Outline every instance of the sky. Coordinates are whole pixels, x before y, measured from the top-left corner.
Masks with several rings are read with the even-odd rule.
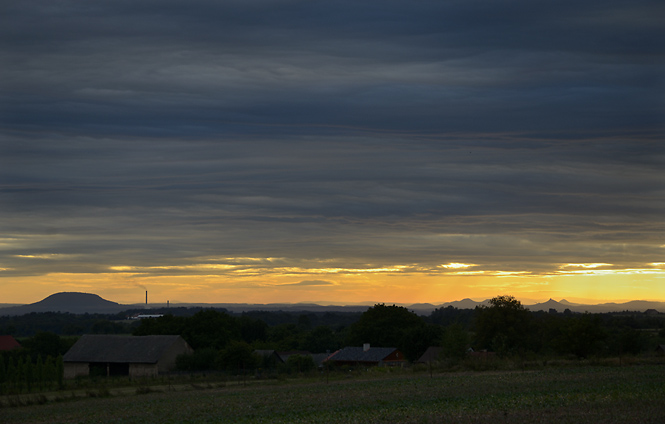
[[[587,302],[665,299],[665,4],[659,0],[503,0],[430,1],[180,0],[0,1],[0,303],[32,303],[62,290],[93,293],[119,303],[142,303],[148,290],[151,302],[354,304],[359,302],[434,303],[512,295],[524,301],[555,299]]]

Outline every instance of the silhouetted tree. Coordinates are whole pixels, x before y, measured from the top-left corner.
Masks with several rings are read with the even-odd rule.
[[[143,319],[138,327],[134,330],[133,334],[138,336],[145,335],[181,335],[190,345],[195,350],[208,347],[216,349],[222,349],[232,340],[241,340],[240,326],[237,318],[231,316],[226,313],[210,309],[204,309],[190,317],[166,315],[160,317]]]
[[[444,308],[437,308],[429,315],[428,320],[430,323],[437,324],[445,327],[457,323],[462,325],[467,328],[469,328],[472,322],[474,314],[474,309],[459,309],[450,305]]]
[[[34,377],[36,381],[39,385],[40,389],[43,388],[45,382],[44,367],[44,363],[41,355],[38,355],[34,370]]]
[[[285,365],[287,372],[292,373],[296,372],[300,373],[304,373],[313,370],[316,366],[311,356],[307,355],[300,355],[296,354],[294,355],[290,355],[287,360]]]
[[[141,319],[139,325],[134,329],[133,334],[137,336],[154,335],[181,335],[184,333],[187,322],[187,317],[179,316],[175,316],[168,314],[160,317]]]
[[[190,344],[194,350],[201,347],[211,347],[217,349],[222,349],[233,340],[241,340],[240,328],[237,319],[225,313],[210,309],[198,312],[194,315],[186,320],[186,324],[185,329],[182,335]]]
[[[263,321],[256,319],[244,315],[239,318],[239,322],[242,339],[248,343],[252,343],[256,341],[265,341],[267,337],[268,329],[268,325]]]
[[[90,331],[94,334],[120,334],[127,331],[127,327],[120,323],[107,320],[103,319],[98,319],[92,326]]]
[[[247,343],[243,341],[231,341],[226,348],[221,351],[218,357],[218,368],[225,369],[231,371],[235,371],[237,370],[242,372],[253,369],[260,363],[260,358],[254,354],[251,346]]]
[[[441,345],[444,357],[448,359],[457,360],[461,360],[466,356],[470,342],[470,338],[468,333],[461,324],[452,324],[445,328],[441,340]]]
[[[302,346],[306,331],[298,326],[297,324],[291,323],[287,324],[281,324],[268,328],[268,342],[275,350],[298,350]]]
[[[322,353],[328,351],[333,351],[339,349],[341,346],[341,340],[331,328],[326,326],[318,326],[306,334],[304,338],[303,345],[301,345],[301,349],[311,351],[309,352]]]
[[[500,354],[508,354],[523,353],[531,347],[530,339],[532,318],[531,312],[524,308],[520,301],[511,296],[498,296],[489,300],[490,306],[480,306],[476,308],[475,329],[476,343],[479,347],[489,349]]]
[[[1,354],[0,357],[0,393],[2,393],[2,386],[6,379],[6,371],[4,358]]]
[[[217,361],[219,353],[218,350],[211,348],[202,348],[195,351],[191,354],[181,354],[176,357],[176,366],[179,370],[188,371],[197,371],[210,370],[216,368],[218,365]]]
[[[613,336],[611,349],[619,355],[630,354],[634,355],[644,350],[648,344],[648,336],[643,332],[639,330],[627,327],[618,330]]]
[[[601,322],[598,316],[587,313],[580,316],[568,318],[562,327],[561,335],[557,341],[557,346],[560,353],[567,354],[572,354],[578,357],[583,358],[601,353],[603,349],[603,343],[608,336],[601,326]]]
[[[56,364],[56,358],[52,357],[53,356],[48,356],[45,361],[44,366],[44,381],[51,383],[58,381],[57,371],[58,372]]]
[[[56,371],[56,379],[58,386],[61,390],[64,386],[64,364],[63,357],[64,356],[60,355],[55,359]]]
[[[417,359],[418,354],[423,352],[428,346],[436,344],[438,337],[435,330],[429,328],[421,317],[404,307],[393,305],[377,304],[365,312],[358,321],[349,327],[348,344],[358,346],[367,343],[377,347],[394,347],[399,349],[411,360]]]
[[[32,361],[36,361],[36,359],[39,355],[56,357],[59,355],[66,353],[75,341],[76,337],[61,337],[55,333],[47,332],[37,332],[34,336],[23,341],[22,344],[25,354],[29,355]]]

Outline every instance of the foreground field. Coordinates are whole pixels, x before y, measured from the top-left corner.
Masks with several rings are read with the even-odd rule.
[[[217,387],[202,389],[164,389],[160,392],[117,394],[102,398],[82,398],[38,405],[0,409],[0,423],[207,423],[224,422],[269,423],[525,423],[665,423],[665,366],[635,366],[618,368],[573,368],[518,372],[459,373],[439,375],[379,373],[329,381],[294,381]]]

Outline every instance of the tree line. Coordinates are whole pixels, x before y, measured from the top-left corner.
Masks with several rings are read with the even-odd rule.
[[[9,334],[15,337],[30,337],[40,332],[48,332],[65,336],[74,336],[86,334],[129,334],[138,323],[127,321],[127,313],[119,314],[78,314],[59,312],[33,312],[28,314],[13,316],[0,316],[0,334]]]
[[[420,316],[401,306],[378,304],[371,307],[348,326],[333,327],[322,325],[313,327],[306,315],[299,315],[297,321],[269,326],[263,321],[249,316],[234,317],[213,310],[201,311],[190,317],[177,317],[169,316],[143,320],[134,331],[136,335],[159,334],[181,334],[198,352],[182,367],[192,369],[231,366],[255,367],[261,365],[260,360],[250,355],[255,349],[300,350],[315,352],[332,352],[344,346],[360,346],[367,342],[374,346],[399,348],[410,361],[415,361],[431,346],[441,346],[447,360],[464,358],[469,351],[489,351],[501,357],[530,356],[570,358],[635,355],[655,349],[656,345],[665,343],[665,315],[649,316],[642,313],[606,314],[539,312],[531,312],[512,296],[496,296],[486,305],[472,310],[460,310],[452,307],[436,309],[429,317]]]
[[[64,323],[70,318],[80,325],[85,321],[92,334],[180,335],[195,349],[195,355],[179,360],[180,369],[193,370],[213,368],[228,369],[267,367],[265,360],[251,353],[257,350],[332,352],[345,346],[360,346],[365,343],[380,347],[395,347],[404,353],[409,360],[416,361],[429,346],[441,346],[447,360],[463,359],[470,350],[493,352],[499,356],[583,358],[606,356],[635,355],[653,350],[658,344],[665,344],[665,314],[650,315],[639,312],[591,314],[530,311],[512,296],[496,296],[485,306],[461,310],[451,306],[434,310],[429,316],[420,316],[401,306],[376,304],[363,313],[335,312],[316,313],[306,312],[301,313],[256,311],[233,315],[226,310],[174,308],[163,316],[127,322],[126,315],[103,316],[46,313],[40,318]],[[68,338],[42,331],[22,342],[32,364],[36,366],[38,356],[56,358],[66,351]],[[0,333],[21,324],[20,317],[12,317],[13,321],[0,321]],[[39,314],[28,314],[27,320],[34,329],[40,319]],[[290,367],[301,368],[310,366],[296,357]],[[8,362],[5,356],[3,367],[7,368]],[[18,366],[18,359],[13,359],[14,366]]]
[[[490,305],[477,308],[474,312],[474,320],[471,328],[474,332],[472,342],[475,346],[493,351],[501,355],[531,355],[585,358],[595,356],[611,356],[634,355],[654,349],[665,340],[665,315],[661,314],[651,316],[643,313],[615,313],[597,314],[548,311],[531,312],[512,296],[499,296],[490,300]]]
[[[63,355],[72,346],[76,339],[64,337],[48,332],[39,332],[35,336],[22,340],[22,348],[0,352],[0,394],[9,394],[48,390],[62,388],[64,373]]]

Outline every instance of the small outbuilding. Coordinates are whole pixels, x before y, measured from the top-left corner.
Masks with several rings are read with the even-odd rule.
[[[131,336],[103,335],[83,335],[63,357],[64,367],[64,377],[70,379],[80,376],[96,375],[107,376],[121,376],[138,377],[153,376],[174,370],[177,356],[183,354],[190,354],[194,351],[181,336],[173,335]]]
[[[253,354],[261,358],[261,367],[268,368],[275,368],[279,364],[283,364],[284,362],[277,352],[274,350],[254,350]]]
[[[361,347],[345,347],[331,354],[325,361],[335,365],[352,366],[401,366],[407,362],[406,357],[398,349],[389,347],[371,347],[368,343]]]
[[[419,359],[414,362],[419,363],[431,363],[440,361],[443,355],[443,347],[430,346]]]

